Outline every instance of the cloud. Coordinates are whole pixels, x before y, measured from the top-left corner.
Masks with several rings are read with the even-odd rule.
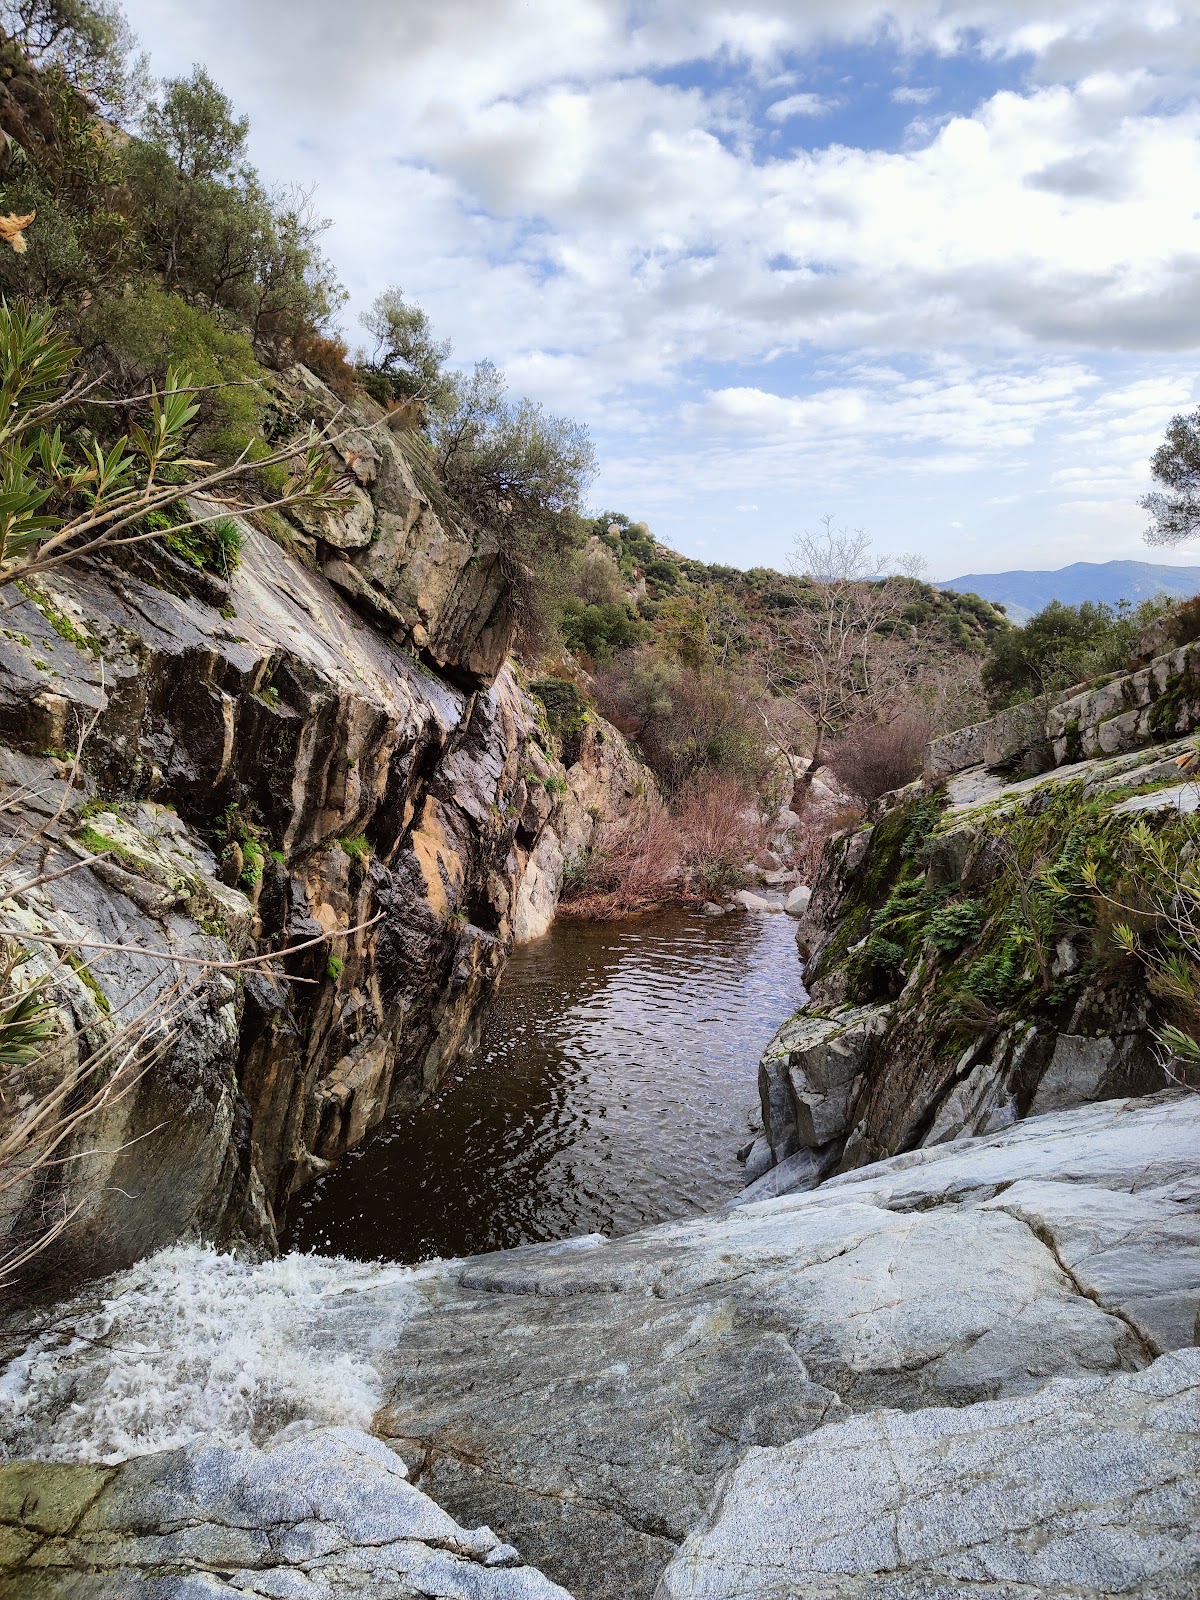
[[[800,92],[767,106],[765,114],[768,120],[780,124],[797,117],[821,117],[837,109],[844,103],[839,99],[808,92]]]
[[[1143,478],[1147,448],[1180,402],[1155,390],[1145,362],[1176,384],[1200,342],[1200,224],[1184,197],[1200,190],[1200,112],[1186,76],[1200,61],[1200,13],[1192,0],[941,0],[764,0],[734,8],[724,0],[387,0],[259,0],[255,6],[128,0],[129,17],[166,72],[203,60],[253,118],[253,153],[270,179],[314,182],[333,226],[326,243],[353,296],[346,329],[379,289],[394,281],[420,299],[463,363],[488,354],[505,364],[515,385],[557,410],[585,416],[602,439],[606,481],[680,507],[732,485],[765,526],[776,513],[765,485],[868,481],[956,482],[982,472],[980,502],[1002,487],[997,475],[1039,472],[1073,503],[1088,498],[1061,472],[1093,471],[1116,502]],[[951,114],[910,126],[903,149],[877,147],[865,122],[855,143],[853,95],[828,149],[786,149],[775,128],[829,112],[843,87],[826,48],[877,50],[880,80],[921,52],[924,83],[892,89],[895,103],[920,107],[956,87],[952,57],[970,55],[975,82],[1002,61],[1006,84]]]

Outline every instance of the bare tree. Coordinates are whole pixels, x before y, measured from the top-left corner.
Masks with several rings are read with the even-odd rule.
[[[827,515],[817,533],[804,532],[797,537],[791,565],[795,577],[808,580],[782,630],[787,692],[811,728],[812,748],[796,783],[794,804],[802,805],[824,755],[827,743],[856,715],[879,709],[903,690],[911,674],[915,654],[911,643],[903,644],[892,635],[911,599],[912,559],[892,561],[873,555],[868,533],[839,526]],[[898,564],[910,570],[888,572]]]

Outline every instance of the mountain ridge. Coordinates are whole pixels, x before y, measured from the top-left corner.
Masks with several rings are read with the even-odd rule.
[[[1016,569],[994,573],[969,574],[937,582],[937,588],[962,594],[973,593],[994,604],[1003,605],[1011,621],[1020,624],[1053,601],[1077,605],[1087,600],[1114,605],[1124,598],[1134,603],[1161,595],[1183,599],[1200,592],[1200,566],[1180,566],[1131,560],[1115,560],[1101,563],[1076,562],[1062,568],[1045,571]]]

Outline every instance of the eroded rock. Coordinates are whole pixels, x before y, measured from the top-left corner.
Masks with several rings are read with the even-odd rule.
[[[597,1236],[406,1271],[327,1261],[295,1315],[238,1314],[244,1338],[302,1337],[314,1374],[313,1350],[370,1351],[376,1432],[406,1461],[412,1482],[464,1527],[483,1523],[578,1600],[649,1600],[665,1570],[663,1595],[979,1596],[1009,1561],[1013,1581],[1065,1596],[1122,1592],[1111,1560],[1070,1567],[1069,1550],[1106,1549],[1139,1505],[1164,1557],[1130,1544],[1128,1593],[1158,1595],[1195,1568],[1192,1491],[1178,1485],[1183,1437],[1197,1428],[1194,1385],[1164,1353],[1191,1340],[1200,1298],[1200,1198],[1195,1175],[1200,1099],[1176,1092],[1032,1117],[990,1137],[929,1146],[830,1180],[816,1191],[752,1203],[612,1241]],[[38,1438],[45,1454],[104,1448],[107,1407],[136,1382],[157,1387],[160,1408],[195,1370],[145,1328],[131,1366],[157,1270],[175,1284],[175,1340],[187,1347],[188,1298],[178,1292],[179,1251],[137,1269],[137,1297],[118,1280],[104,1289],[106,1339],[78,1339],[97,1311],[69,1305],[40,1323],[36,1357],[19,1356],[2,1383],[10,1442]],[[941,1546],[886,1543],[903,1501],[944,1529]],[[148,1506],[157,1476],[175,1482],[181,1457],[148,1454],[138,1470]],[[283,1272],[287,1263],[233,1273],[221,1303],[260,1292],[258,1274]],[[992,1504],[985,1565],[971,1569],[971,1520]],[[236,1415],[257,1436],[280,1426],[277,1395],[260,1417]],[[827,1517],[829,1565],[813,1565],[813,1518]],[[175,1534],[158,1510],[138,1528],[146,1539]],[[853,1481],[869,1485],[862,1515],[854,1512]],[[852,1508],[823,1510],[825,1484]],[[304,1434],[293,1437],[297,1478],[304,1472]],[[172,1428],[186,1434],[188,1406],[172,1411]],[[294,1397],[285,1417],[293,1430],[302,1419]],[[1081,1495],[1102,1480],[1113,1493]],[[1038,1566],[1041,1548],[1061,1566]]]

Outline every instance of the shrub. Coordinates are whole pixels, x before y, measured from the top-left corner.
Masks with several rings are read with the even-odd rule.
[[[659,557],[648,562],[645,568],[645,576],[660,591],[664,590],[671,591],[677,587],[680,575],[679,567],[673,562]]]
[[[920,775],[931,730],[928,714],[919,707],[897,715],[887,722],[858,721],[827,750],[824,760],[845,788],[865,801],[871,801],[912,781]]]
[[[444,392],[429,414],[429,434],[438,470],[450,493],[472,518],[496,536],[513,588],[519,624],[543,629],[543,584],[562,585],[559,561],[564,552],[580,548],[587,534],[578,513],[581,499],[596,470],[594,449],[586,427],[567,418],[551,416],[529,399],[510,400],[502,372],[491,362],[480,362],[471,373],[447,378]]]
[[[211,314],[152,284],[97,308],[86,325],[91,349],[101,355],[126,391],[144,388],[149,381],[163,382],[168,365],[186,370],[195,386],[215,386],[197,397],[200,410],[195,430],[195,447],[218,460],[233,460],[260,428],[265,404],[258,367],[251,344],[244,335],[223,329]]]
[[[706,769],[730,774],[751,788],[757,785],[770,765],[767,732],[757,712],[754,689],[730,673],[717,670],[697,671],[671,661],[649,646],[621,653],[596,679],[597,702],[603,714],[639,746],[649,766],[670,793],[678,793],[688,781]]]
[[[370,352],[359,352],[359,364],[370,392],[381,404],[411,396],[434,408],[454,403],[453,381],[447,378],[443,370],[451,350],[450,340],[435,341],[428,316],[418,304],[406,300],[400,287],[392,287],[380,294],[359,320],[375,342]]]
[[[573,596],[563,601],[559,625],[565,645],[574,652],[584,654],[597,664],[606,662],[616,653],[641,639],[643,631],[624,598],[615,603],[587,604]]]
[[[293,351],[296,360],[306,366],[331,389],[338,398],[348,401],[353,398],[357,387],[356,369],[349,363],[347,347],[344,341],[337,337],[328,337],[313,330],[303,329],[293,341]]]
[[[681,873],[680,844],[676,822],[657,798],[636,815],[600,827],[591,848],[572,862],[564,879],[564,900],[578,914],[601,917],[643,908],[661,901],[678,885]]]
[[[1200,595],[1180,604],[1173,613],[1170,619],[1170,636],[1173,644],[1177,647],[1194,642],[1200,637]]]
[[[704,773],[687,785],[677,803],[675,813],[679,839],[681,864],[690,888],[710,898],[728,889],[740,879],[744,866],[767,842],[768,827],[756,813],[753,795],[736,779],[727,773]]]
[[[982,909],[975,901],[963,901],[941,907],[932,912],[926,925],[926,943],[945,954],[954,954],[963,946],[977,938],[982,926]]]
[[[1054,601],[1020,628],[994,634],[983,670],[983,682],[994,708],[1002,708],[1044,693],[1066,688],[1107,672],[1124,670],[1141,631],[1169,610],[1168,602],[1148,599],[1136,607],[1124,601],[1113,607],[1103,603],[1084,602],[1076,607]]]

